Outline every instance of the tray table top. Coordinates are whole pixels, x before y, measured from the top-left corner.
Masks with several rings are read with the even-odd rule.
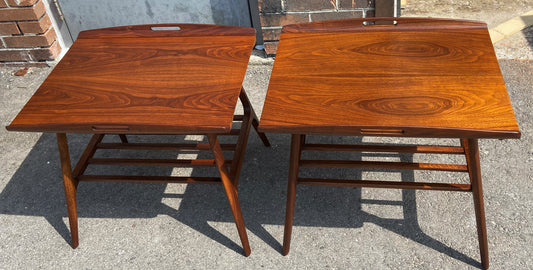
[[[255,43],[255,30],[251,28],[227,26],[184,24],[165,24],[116,27],[81,32],[77,40],[7,129],[17,131],[99,133],[173,134],[178,133],[226,133],[230,131],[234,112],[252,49]]]
[[[297,134],[321,134],[432,137],[519,138],[520,134],[489,35],[486,24],[480,22],[421,18],[396,18],[395,24],[379,24],[386,19],[366,18],[307,23],[287,26],[283,28],[261,118],[260,130],[266,132],[279,132]]]

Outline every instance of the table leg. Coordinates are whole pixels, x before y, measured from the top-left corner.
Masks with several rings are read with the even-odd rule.
[[[287,192],[286,213],[283,244],[282,253],[284,255],[289,254],[290,246],[294,213],[297,181],[299,170],[299,166],[301,155],[302,144],[303,144],[305,139],[304,135],[297,134],[293,134],[291,138],[290,165],[289,163],[289,175]]]
[[[243,88],[241,87],[240,100],[243,106],[243,118],[234,152],[233,159],[230,170],[230,177],[232,180],[235,187],[237,187],[242,167],[242,165],[246,148],[251,127],[252,117],[253,111],[250,103]]]
[[[235,221],[237,228],[243,247],[245,256],[249,256],[251,252],[244,222],[241,210],[238,199],[237,191],[236,187],[231,179],[227,168],[224,164],[224,158],[223,153],[216,135],[212,134],[208,134],[208,138],[210,146],[214,155],[215,162],[223,183]]]
[[[128,143],[128,140],[126,135],[124,134],[119,134],[120,139],[122,143]]]
[[[259,131],[258,129],[259,125],[259,121],[257,116],[245,91],[242,87],[241,90],[239,98],[241,101],[244,108],[248,107],[252,120],[252,125],[260,138],[265,146],[269,147],[270,143],[265,133]]]
[[[57,133],[57,139],[60,157],[64,186],[69,219],[69,223],[71,232],[72,247],[75,248],[79,246],[78,233],[77,211],[76,200],[76,194],[78,182],[72,175],[71,163],[70,158],[68,145],[67,138],[65,133]]]
[[[462,143],[465,148],[468,168],[471,182],[476,218],[477,228],[481,259],[481,262],[484,269],[488,269],[489,267],[488,243],[487,238],[486,224],[484,208],[481,173],[479,156],[478,139],[463,139]]]
[[[252,124],[258,135],[262,141],[265,146],[270,147],[271,145],[265,133],[258,130],[259,125],[259,121],[255,113],[253,113],[252,120]]]

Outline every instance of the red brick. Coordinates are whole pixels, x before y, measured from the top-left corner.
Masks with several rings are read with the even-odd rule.
[[[375,1],[363,0],[339,0],[339,9],[352,9],[373,8],[374,2]]]
[[[46,13],[39,21],[19,22],[18,21],[18,25],[23,34],[27,34],[29,33],[36,34],[41,34],[45,32],[49,29],[51,25],[51,21],[48,15]]]
[[[262,29],[263,36],[263,40],[268,41],[275,40],[275,41],[279,40],[279,39],[281,32],[281,26],[280,28],[272,29]]]
[[[42,1],[39,1],[37,4],[31,7],[12,8],[8,8],[0,9],[0,21],[15,21],[34,20],[38,20],[46,12],[45,7]]]
[[[278,44],[280,42],[275,42],[271,41],[273,42],[264,42],[265,50],[267,56],[271,56],[275,55],[277,50]]]
[[[16,23],[12,22],[8,22],[10,23],[0,23],[0,35],[15,35],[20,34],[20,32],[18,28]]]
[[[12,7],[20,7],[33,6],[38,0],[7,0],[7,3]]]
[[[333,10],[337,8],[336,5],[336,0],[285,0],[285,5],[286,11],[308,11],[329,10]]]
[[[0,8],[6,8],[7,6],[7,5],[4,0],[0,0]]]
[[[39,47],[46,47],[50,46],[54,42],[56,38],[56,34],[54,29],[50,28],[47,32],[41,35],[31,36],[16,36],[4,37],[4,41],[6,45],[6,47],[11,48],[16,48]]]
[[[258,0],[258,2],[259,12],[264,13],[275,13],[282,12],[283,10],[281,2],[284,0]]]
[[[330,11],[332,12],[327,12],[315,13],[311,14],[311,17],[312,21],[317,21],[334,20],[341,19],[358,18],[362,18],[363,16],[363,11],[356,11],[342,12]]]
[[[261,24],[263,26],[269,27],[272,26],[281,26],[289,24],[309,22],[309,15],[307,14],[260,14]]]
[[[33,60],[39,61],[48,60],[54,60],[61,51],[61,46],[60,48],[59,42],[55,41],[49,48],[44,48],[32,50],[30,50],[30,56],[31,54]]]
[[[8,62],[17,61],[30,61],[31,59],[28,50],[4,50],[0,51],[0,61],[5,62],[10,61]]]

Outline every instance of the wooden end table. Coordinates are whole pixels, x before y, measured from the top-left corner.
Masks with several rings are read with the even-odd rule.
[[[312,185],[464,191],[473,193],[482,265],[487,269],[489,264],[478,148],[478,138],[519,138],[520,134],[487,29],[486,24],[480,22],[421,18],[368,18],[308,23],[285,26],[282,32],[259,129],[264,132],[292,133],[283,254],[289,252],[297,184]],[[300,167],[327,167],[414,170],[431,170],[464,172],[469,174],[471,184],[406,182],[305,178],[299,177]],[[302,151],[340,151],[405,153],[457,154],[466,156],[466,165],[448,164],[337,160],[305,160],[301,158]],[[381,136],[441,138],[458,138],[461,146],[377,145],[317,144],[307,143],[304,137],[309,134],[363,136]]]
[[[78,247],[76,194],[79,181],[134,181],[185,183],[215,183],[224,185],[246,257],[251,253],[237,195],[237,185],[250,128],[258,126],[258,121],[242,85],[251,52],[255,42],[255,31],[251,28],[209,25],[181,24],[162,24],[118,27],[85,31],[81,33],[68,52],[8,127],[9,131],[52,132],[57,134],[73,247]],[[142,176],[134,175],[99,175],[85,174],[88,165],[125,165],[186,167],[201,166],[212,166],[218,169],[220,177]],[[163,150],[211,151],[215,159],[147,159],[93,158],[98,149]],[[127,134],[200,134],[207,135],[209,143],[188,144],[142,143],[128,142]],[[85,133],[94,134],[76,166],[72,171],[66,133]],[[237,143],[220,145],[218,135],[237,135]],[[120,134],[121,143],[102,143],[105,134]],[[239,98],[243,106],[244,115],[233,115]],[[233,160],[225,160],[222,150],[233,151]],[[241,122],[240,129],[231,129],[234,121]],[[266,146],[269,142],[263,133],[258,133]]]

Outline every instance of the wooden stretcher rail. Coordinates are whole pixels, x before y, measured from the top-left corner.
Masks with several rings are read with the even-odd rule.
[[[411,170],[428,170],[443,171],[464,172],[468,172],[468,169],[466,165],[456,164],[447,164],[425,163],[397,162],[364,161],[338,160],[300,160],[300,167],[325,167],[348,168],[384,169]]]
[[[209,144],[205,143],[191,144],[182,144],[160,143],[99,143],[96,147],[99,149],[109,149],[132,150],[174,150],[178,151],[185,150],[197,151],[204,150],[209,150]],[[226,151],[234,151],[237,144],[221,144],[222,149]]]
[[[384,188],[403,189],[437,190],[444,191],[471,191],[471,184],[442,183],[413,182],[399,182],[385,181],[363,180],[355,180],[333,179],[304,178],[298,178],[296,183],[303,185],[337,186],[354,187]]]
[[[415,153],[438,154],[464,154],[465,152],[464,147],[444,146],[430,146],[408,145],[399,146],[393,145],[360,145],[338,144],[305,144],[301,147],[303,151],[344,151],[367,152],[376,152],[399,153]]]
[[[135,166],[162,166],[185,167],[206,166],[213,167],[216,165],[215,160],[211,159],[195,159],[191,160],[187,159],[136,159],[114,158],[92,158],[88,160],[88,164],[99,165],[112,165]],[[225,160],[225,165],[230,165],[233,160]]]
[[[220,177],[190,177],[168,176],[148,176],[126,175],[81,175],[76,178],[80,181],[91,181],[114,182],[142,182],[165,183],[182,183],[217,184],[221,184],[222,182]]]

